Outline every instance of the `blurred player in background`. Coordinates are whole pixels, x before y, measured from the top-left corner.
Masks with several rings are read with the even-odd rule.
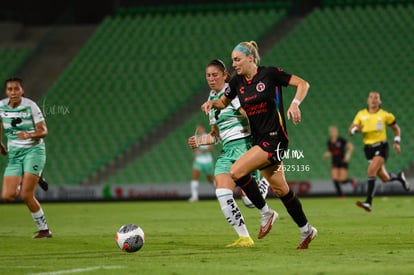
[[[231,167],[230,174],[234,181],[248,194],[247,190],[257,188],[257,184],[251,173],[257,169],[261,171],[262,175],[267,179],[272,189],[280,198],[292,218],[301,230],[301,240],[296,249],[306,249],[317,234],[317,230],[309,224],[298,197],[289,187],[285,178],[282,160],[288,144],[288,139],[284,114],[282,91],[282,86],[296,86],[296,94],[287,112],[288,118],[292,117],[294,124],[298,124],[301,119],[299,105],[306,95],[309,88],[309,83],[295,75],[290,75],[275,67],[268,67],[258,66],[260,59],[256,42],[240,42],[232,51],[233,66],[237,74],[230,80],[229,87],[219,99],[205,102],[201,107],[207,114],[213,109],[223,109],[231,103],[234,98],[238,96],[242,107],[246,112],[249,120],[253,142],[253,147],[240,157]],[[266,212],[264,203],[262,208],[255,203],[256,207],[263,211],[259,236],[268,228],[272,226],[277,217],[277,213],[272,210]]]
[[[367,173],[368,175],[368,192],[365,202],[357,201],[356,205],[369,212],[372,210],[372,202],[375,192],[375,186],[376,176],[379,176],[384,183],[396,180],[400,182],[405,190],[409,191],[410,187],[402,170],[397,174],[386,172],[385,163],[389,155],[389,147],[386,134],[386,126],[390,126],[394,133],[394,140],[393,147],[396,153],[400,153],[401,132],[394,115],[386,111],[381,108],[381,103],[380,93],[373,91],[369,93],[367,101],[368,107],[358,112],[349,128],[349,133],[352,137],[357,131],[362,133],[364,145],[364,152],[369,164]]]
[[[245,220],[234,198],[233,193],[236,185],[229,173],[231,165],[251,147],[250,127],[246,116],[242,114],[242,110],[237,96],[227,107],[221,110],[211,110],[209,116],[211,131],[209,135],[198,139],[194,136],[190,137],[188,141],[191,148],[196,148],[201,144],[213,144],[219,141],[223,144],[222,150],[215,167],[216,195],[223,213],[227,220],[233,227],[240,238],[233,243],[226,246],[229,247],[252,247],[254,243],[250,236],[245,223]],[[222,96],[228,87],[228,82],[229,75],[226,66],[221,60],[215,59],[208,63],[206,69],[206,79],[211,91],[210,90],[209,100],[213,100]],[[259,188],[264,199],[266,197],[269,185],[265,180],[261,180],[259,184]],[[253,204],[244,193],[242,197],[244,203],[250,208]]]
[[[202,172],[206,175],[209,182],[214,186],[214,182],[213,169],[214,166],[212,153],[213,147],[212,145],[203,145],[193,150],[193,155],[194,159],[192,169],[192,179],[190,184],[191,192],[191,196],[189,199],[190,202],[195,202],[199,200],[199,178]],[[203,125],[199,125],[196,127],[195,136],[202,137],[207,135],[206,129]]]
[[[329,126],[329,139],[327,143],[327,150],[322,157],[327,158],[331,157],[331,178],[333,182],[339,197],[343,197],[341,185],[348,183],[352,184],[352,187],[355,188],[357,183],[354,179],[348,178],[348,171],[349,161],[353,152],[354,148],[352,144],[338,134],[338,128],[335,126]]]
[[[45,145],[43,139],[48,133],[45,121],[42,113],[38,106],[30,99],[23,97],[24,92],[22,79],[17,78],[10,78],[5,81],[5,89],[7,97],[0,101],[0,117],[8,141],[7,150],[2,143],[0,149],[2,154],[8,156],[8,162],[4,174],[2,189],[2,199],[7,202],[14,201],[19,194],[29,209],[36,224],[39,230],[33,238],[51,238],[52,234],[48,227],[45,216],[40,204],[35,197],[35,190],[46,161]]]

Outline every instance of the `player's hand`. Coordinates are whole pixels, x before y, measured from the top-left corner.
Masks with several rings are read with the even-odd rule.
[[[192,136],[188,138],[188,144],[191,149],[193,149],[197,148],[196,137],[194,136]]]
[[[361,125],[357,125],[353,124],[351,128],[349,130],[349,135],[352,136],[356,133],[359,132],[363,131],[362,130],[362,126]]]
[[[297,104],[292,103],[287,111],[287,117],[289,121],[292,116],[292,118],[293,124],[296,125],[301,121],[301,112]]]
[[[213,107],[213,102],[210,100],[207,101],[201,105],[201,108],[204,113],[205,111],[205,114],[209,114],[210,111]]]
[[[393,147],[397,154],[399,154],[401,151],[400,144],[396,142],[394,142]]]
[[[25,140],[30,138],[30,133],[26,132],[18,132],[17,135],[19,138],[20,139]]]
[[[328,151],[327,151],[323,154],[322,158],[324,159],[328,159],[327,158],[331,157],[331,153]]]
[[[0,153],[3,155],[7,155],[7,151],[2,143],[0,146]]]

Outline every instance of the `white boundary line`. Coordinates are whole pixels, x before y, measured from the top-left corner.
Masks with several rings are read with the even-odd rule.
[[[120,269],[125,268],[125,266],[121,266],[117,265],[119,266],[95,266],[83,268],[79,268],[64,270],[49,272],[35,273],[31,273],[27,275],[54,275],[67,274],[84,272],[102,269]]]

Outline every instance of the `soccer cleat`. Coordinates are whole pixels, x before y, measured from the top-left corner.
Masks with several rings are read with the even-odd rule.
[[[41,188],[46,192],[48,189],[48,184],[43,176],[41,175],[39,178],[38,183]]]
[[[249,237],[241,237],[234,242],[228,245],[226,245],[227,248],[236,247],[253,247],[254,245],[254,241]]]
[[[270,183],[269,185],[268,181],[264,178],[260,180],[258,184],[259,189],[261,194],[264,199],[266,199],[269,189]]]
[[[310,225],[308,225],[308,231],[305,232],[301,234],[301,241],[299,245],[298,244],[297,249],[307,249],[311,241],[316,237],[318,232],[316,228],[315,228]]]
[[[372,210],[371,204],[366,202],[362,203],[364,202],[357,201],[356,204],[357,206],[362,208],[368,212],[371,212]]]
[[[191,202],[198,202],[199,201],[198,197],[193,197],[193,196],[189,198],[188,201]]]
[[[47,230],[42,230],[38,231],[36,235],[33,236],[33,238],[51,238],[52,236],[52,232],[50,230],[46,229]]]
[[[405,190],[405,191],[409,191],[410,189],[410,185],[408,181],[406,180],[405,173],[402,171],[400,171],[397,175],[398,180],[400,181],[402,185]]]
[[[269,233],[271,229],[273,224],[278,217],[279,216],[277,212],[273,210],[270,210],[270,211],[263,215],[262,216],[261,220],[261,224],[258,235],[258,239],[260,239],[264,237]]]

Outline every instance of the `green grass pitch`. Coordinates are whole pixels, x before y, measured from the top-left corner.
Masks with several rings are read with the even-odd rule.
[[[278,199],[269,199],[268,204],[279,212],[280,216],[269,235],[261,240],[256,239],[259,223],[259,212],[255,209],[247,209],[238,201],[255,244],[254,248],[224,248],[225,245],[235,240],[237,236],[222,214],[216,201],[203,201],[196,203],[180,201],[84,203],[44,203],[43,207],[50,227],[54,234],[52,239],[31,239],[36,228],[26,207],[22,203],[0,205],[0,274],[201,274],[414,274],[414,197],[375,197],[373,212],[368,213],[354,206],[355,198],[340,200],[336,198],[302,198],[302,203],[309,219],[319,231],[319,235],[311,244],[309,249],[300,251],[295,249],[299,241],[299,231]],[[134,223],[142,227],[146,234],[146,242],[143,248],[135,253],[122,252],[116,245],[114,237],[120,225]]]

